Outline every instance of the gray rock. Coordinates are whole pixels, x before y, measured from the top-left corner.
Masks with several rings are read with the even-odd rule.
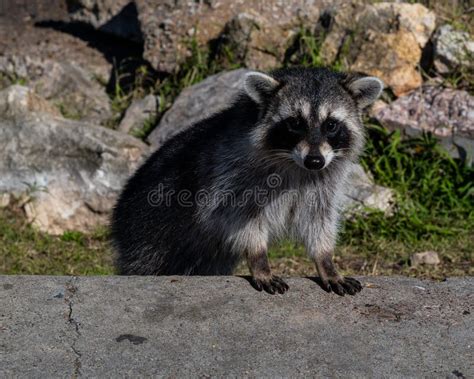
[[[0,193],[0,208],[4,208],[9,206],[11,204],[12,198],[11,194],[9,193]]]
[[[465,91],[431,86],[426,86],[419,90],[399,98],[390,104],[374,110],[374,115],[383,126],[392,129],[400,129],[406,134],[412,136],[418,135],[424,132],[430,132],[439,139],[453,156],[466,158],[468,162],[472,163],[474,154],[474,97]]]
[[[123,38],[136,42],[143,42],[135,1],[127,0],[67,0],[68,9],[71,20],[78,21],[89,25],[98,30]]]
[[[470,277],[449,278],[442,282],[399,277],[371,277],[359,278],[365,287],[359,295],[341,297],[326,293],[310,279],[288,278],[290,289],[285,295],[271,295],[255,291],[245,279],[240,277],[79,277],[0,276],[0,330],[1,336],[0,377],[177,377],[212,377],[291,378],[298,377],[375,378],[474,377],[472,354],[474,335],[473,296],[474,279]]]
[[[131,136],[101,127],[97,127],[86,123],[63,119],[47,112],[44,100],[40,101],[29,90],[18,86],[14,86],[0,92],[0,193],[27,194],[28,198],[23,207],[29,220],[41,230],[54,234],[59,234],[66,230],[89,231],[98,225],[105,223],[115,200],[122,186],[147,151],[146,145]]]
[[[427,252],[416,253],[411,256],[410,261],[412,266],[415,267],[421,265],[437,265],[441,263],[441,261],[437,253],[438,252],[430,251],[425,251]]]
[[[229,106],[242,89],[244,76],[250,70],[242,69],[226,72],[214,75],[199,83],[184,90],[178,97],[173,105],[165,114],[158,125],[148,138],[148,141],[155,149],[159,147],[167,140],[181,131],[186,129],[196,123]],[[389,189],[374,184],[372,180],[364,171],[360,165],[355,165],[349,179],[352,183],[347,194],[346,205],[349,210],[359,212],[366,208],[371,208],[390,213],[394,199],[393,192]]]
[[[446,74],[455,70],[461,66],[465,66],[467,70],[474,70],[474,41],[470,38],[469,33],[455,30],[451,25],[447,24],[440,27],[436,32],[433,38],[434,56],[434,65],[437,71],[442,74]]]
[[[143,98],[135,101],[130,105],[125,114],[118,127],[118,130],[125,133],[131,133],[136,132],[141,130],[146,122],[155,120],[154,119],[158,116],[159,100],[156,96],[150,94]]]
[[[67,14],[65,0],[31,0],[26,2],[20,1],[2,1],[0,9],[0,24],[4,22],[21,23],[28,21],[34,20],[35,22],[39,21],[62,20],[67,21]]]
[[[244,76],[249,70],[242,69],[220,73],[209,77],[200,83],[184,89],[175,101],[173,105],[163,116],[159,124],[148,137],[148,142],[155,148],[161,146],[166,140],[199,121],[227,108],[242,89]]]
[[[90,73],[89,77],[96,77],[106,84],[109,80],[113,67],[111,56],[114,50],[113,46],[102,46],[106,43],[102,41],[95,41],[91,43],[71,34],[49,27],[45,27],[37,24],[30,19],[17,15],[9,8],[8,17],[2,19],[0,10],[0,56],[9,57],[27,57],[32,61],[39,61],[50,60],[58,62],[66,61],[77,66]],[[57,2],[63,2],[66,0],[35,0],[28,3],[38,16],[34,19],[56,20],[55,11],[63,10],[66,14],[65,6],[60,7],[52,3]],[[25,7],[26,3],[9,1],[10,4],[16,3],[17,7]]]
[[[34,91],[27,87],[19,85],[12,85],[1,92],[0,103],[0,115],[4,118],[14,118],[21,117],[26,114],[33,113],[44,113],[54,117],[60,117],[61,115],[58,109],[52,105],[47,101],[36,94]]]
[[[349,217],[355,214],[364,212],[366,208],[371,209],[379,210],[383,212],[387,215],[391,215],[395,201],[393,190],[375,184],[372,176],[365,172],[361,165],[355,163],[348,179],[350,184],[347,189],[345,204],[346,211]]]
[[[111,114],[109,100],[103,84],[108,82],[113,68],[108,55],[98,50],[103,46],[95,44],[92,46],[87,42],[77,37],[55,29],[37,25],[30,19],[15,14],[15,9],[9,10],[9,18],[0,20],[0,89],[16,83],[26,84],[35,89],[45,98],[50,100],[63,110],[68,117],[81,118],[96,123],[101,122],[109,118]],[[17,9],[23,7],[33,11],[40,19],[44,19],[48,15],[55,19],[57,11],[61,9],[65,12],[65,4],[61,7],[53,5],[58,1],[39,0],[28,3],[28,7],[24,4],[16,4]]]
[[[41,93],[42,97],[54,103],[66,117],[97,123],[102,123],[111,117],[110,100],[103,87],[94,79],[93,75],[78,65],[72,62],[51,60],[18,55],[2,55],[0,59],[0,74],[16,78],[23,78],[37,93]]]

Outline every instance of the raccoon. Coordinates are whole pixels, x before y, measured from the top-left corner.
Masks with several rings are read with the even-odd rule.
[[[268,74],[255,71],[247,73],[241,93],[229,107],[173,137],[147,159],[129,180],[115,206],[112,218],[112,238],[117,254],[117,265],[120,273],[126,275],[231,275],[241,259],[245,258],[251,273],[254,287],[272,294],[285,292],[289,288],[282,278],[272,274],[267,255],[268,245],[284,237],[301,242],[314,262],[323,289],[341,295],[358,293],[362,287],[356,279],[340,276],[333,263],[332,256],[337,235],[341,201],[350,167],[358,158],[364,146],[364,133],[360,111],[377,99],[384,87],[380,79],[359,74],[336,73],[326,69],[292,68],[276,70]]]

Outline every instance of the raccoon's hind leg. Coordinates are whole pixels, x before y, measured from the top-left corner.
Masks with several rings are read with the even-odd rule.
[[[266,250],[261,250],[257,252],[247,252],[246,257],[248,265],[252,275],[252,281],[256,290],[262,291],[262,289],[271,294],[275,294],[277,292],[281,294],[285,293],[290,287],[279,277],[272,274],[270,268]]]

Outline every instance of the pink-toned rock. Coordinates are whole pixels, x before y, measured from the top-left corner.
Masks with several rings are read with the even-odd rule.
[[[462,156],[472,163],[474,152],[474,97],[465,91],[432,86],[425,86],[420,89],[400,98],[388,105],[376,108],[372,111],[374,116],[383,125],[391,129],[401,129],[408,135],[417,135],[423,132],[430,132],[442,142],[454,156]]]

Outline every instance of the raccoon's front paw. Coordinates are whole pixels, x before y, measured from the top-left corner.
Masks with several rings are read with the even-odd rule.
[[[281,294],[285,293],[289,288],[285,281],[279,277],[274,275],[270,275],[267,277],[253,277],[252,280],[254,287],[259,291],[265,290],[268,294],[274,294],[277,292]]]
[[[348,277],[339,277],[341,278],[330,279],[325,283],[323,283],[323,288],[328,292],[333,292],[343,297],[345,294],[354,295],[362,290],[362,286],[360,282],[354,278]]]

